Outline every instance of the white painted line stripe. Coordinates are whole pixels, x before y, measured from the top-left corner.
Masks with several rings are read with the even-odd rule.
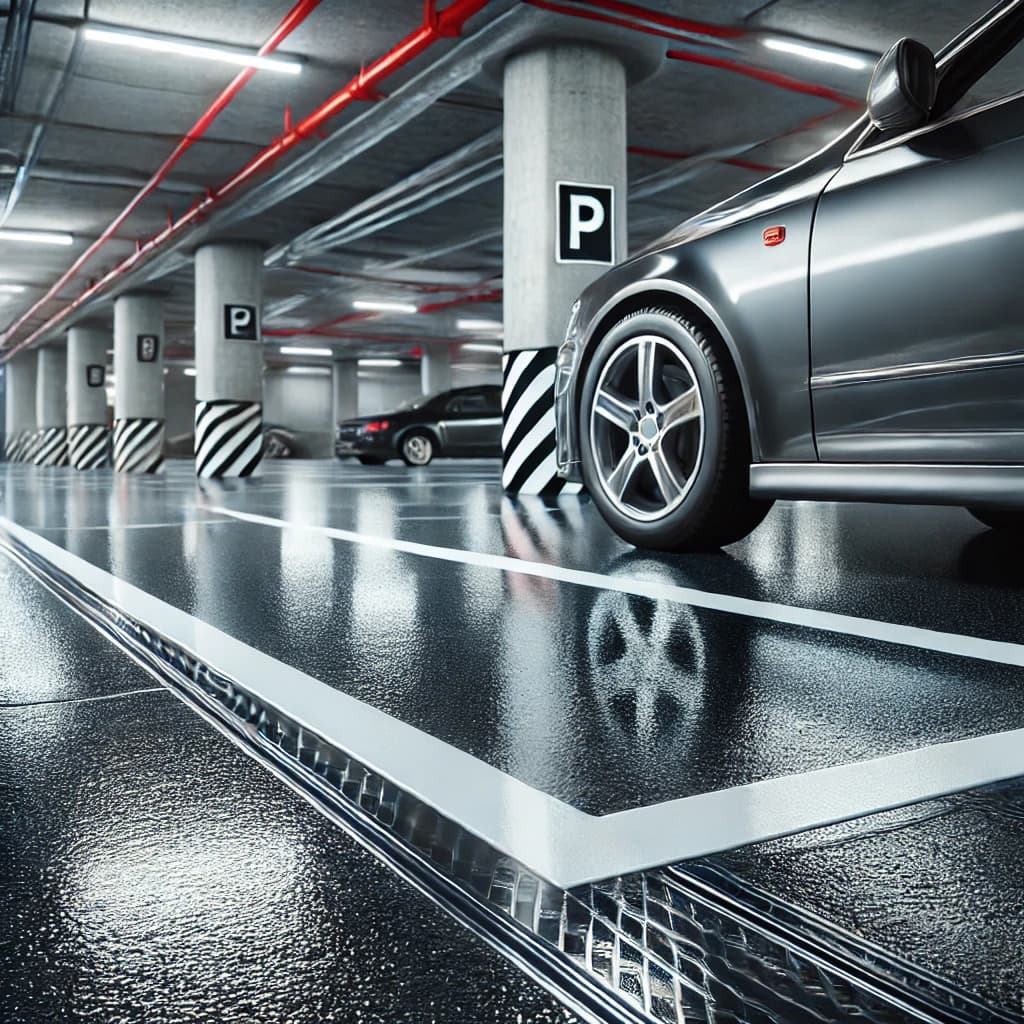
[[[279,529],[292,528],[320,533],[346,542],[364,544],[419,556],[541,577],[591,588],[614,591],[807,628],[1020,667],[1024,667],[1024,645],[940,631],[700,590],[648,580],[632,579],[487,553],[437,546],[389,537],[375,536],[337,528],[303,524],[217,506],[204,506],[205,511]]]
[[[199,619],[156,598],[1,516],[0,528],[102,598],[167,637],[264,700],[548,880],[565,888],[740,846],[991,783],[1024,774],[1024,729],[943,744],[595,817],[535,789],[484,762],[248,646]],[[360,542],[394,549],[395,542],[355,534]],[[428,547],[399,541],[400,550]]]

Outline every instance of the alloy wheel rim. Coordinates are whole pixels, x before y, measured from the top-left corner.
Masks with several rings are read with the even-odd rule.
[[[590,409],[590,442],[600,487],[615,509],[631,519],[648,522],[663,518],[680,506],[693,486],[703,453],[705,430],[704,408],[695,372],[689,360],[670,341],[655,335],[643,335],[627,340],[603,366]]]
[[[420,465],[425,464],[429,461],[432,451],[432,446],[428,440],[417,435],[406,440],[405,445],[405,452],[409,459],[414,463]]]

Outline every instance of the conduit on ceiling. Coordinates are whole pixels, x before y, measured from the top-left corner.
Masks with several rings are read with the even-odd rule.
[[[240,189],[357,100],[372,100],[378,97],[378,87],[442,38],[457,37],[466,21],[485,7],[489,0],[455,0],[439,12],[432,0],[427,0],[423,25],[362,71],[337,93],[266,147],[223,184],[195,203],[186,213],[148,241],[138,245],[135,251],[24,339],[11,345],[15,333],[79,271],[86,260],[100,248],[152,189],[143,190],[44,296],[35,303],[5,332],[3,359],[8,359],[52,330],[88,299],[99,294],[208,212]],[[260,55],[271,52],[318,4],[320,0],[301,0],[261,50]],[[200,119],[196,127],[204,131],[256,69],[246,68],[233,82],[215,104]],[[171,165],[170,157],[150,180],[154,189]],[[198,136],[194,127],[179,144],[183,153]],[[301,16],[293,25],[291,18]]]

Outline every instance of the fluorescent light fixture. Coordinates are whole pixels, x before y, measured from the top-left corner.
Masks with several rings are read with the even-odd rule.
[[[69,246],[73,244],[73,235],[62,232],[10,229],[0,229],[0,240],[16,242]]]
[[[417,309],[416,305],[409,303],[366,300],[357,300],[352,303],[354,309],[364,311],[396,312],[403,313],[416,313]]]
[[[0,293],[11,294],[21,294],[26,290],[24,285],[16,284],[10,284],[0,283]]]
[[[472,351],[498,353],[502,352],[502,346],[496,344],[476,343],[461,344],[460,349],[463,351]]]
[[[359,367],[369,367],[392,368],[402,366],[402,361],[397,359],[377,358],[367,358],[358,360]]]
[[[501,322],[490,319],[457,319],[456,326],[459,330],[472,331],[490,331],[501,330],[503,326]]]
[[[836,65],[853,70],[865,70],[869,65],[868,61],[862,58],[839,52],[835,50],[783,39],[769,39],[762,40],[765,47],[772,50],[796,55],[818,62]]]
[[[257,54],[215,45],[193,42],[183,38],[93,25],[84,27],[85,38],[109,44],[249,67],[295,75],[301,73],[302,65],[298,60],[261,56]]]
[[[311,367],[300,366],[296,367],[289,367],[284,371],[289,374],[315,375],[320,376],[329,376],[331,371],[327,368]]]
[[[332,352],[331,348],[282,346],[279,351],[283,354],[309,356],[331,356]]]
[[[186,367],[183,371],[184,375],[190,377],[195,377],[197,372],[194,367]]]

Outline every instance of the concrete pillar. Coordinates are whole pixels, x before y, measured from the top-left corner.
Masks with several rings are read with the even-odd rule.
[[[262,297],[262,249],[256,244],[244,242],[217,242],[198,248],[195,258],[195,316],[196,376],[195,441],[196,472],[199,477],[248,477],[259,467],[263,452],[262,413],[263,404],[262,385],[263,357],[260,324]]]
[[[67,343],[67,416],[69,455],[71,467],[84,470],[109,466],[109,431],[107,418],[106,379],[107,350],[113,342],[107,330],[84,326],[70,328]]]
[[[452,386],[451,352],[448,347],[435,346],[429,349],[424,348],[421,360],[421,379],[422,393],[427,395],[449,390]]]
[[[333,395],[332,412],[332,422],[335,426],[343,420],[358,417],[358,362],[354,360],[340,360],[332,363],[332,391]]]
[[[31,462],[35,452],[37,435],[36,414],[36,393],[37,359],[35,351],[23,351],[9,360],[6,365],[5,454],[5,458],[11,462]]]
[[[125,294],[114,301],[114,426],[113,449],[114,467],[117,472],[150,473],[162,472],[164,467],[163,453],[165,428],[164,389],[163,372],[164,342],[163,300],[159,296],[140,294]]]
[[[67,375],[66,350],[62,347],[51,346],[37,349],[37,368],[36,415],[38,442],[34,463],[40,466],[68,466],[67,412],[66,383]]]
[[[504,70],[504,374],[503,487],[515,493],[555,493],[567,489],[556,475],[553,402],[554,362],[577,293],[626,253],[626,70],[621,58],[592,42],[552,42],[508,58]]]

